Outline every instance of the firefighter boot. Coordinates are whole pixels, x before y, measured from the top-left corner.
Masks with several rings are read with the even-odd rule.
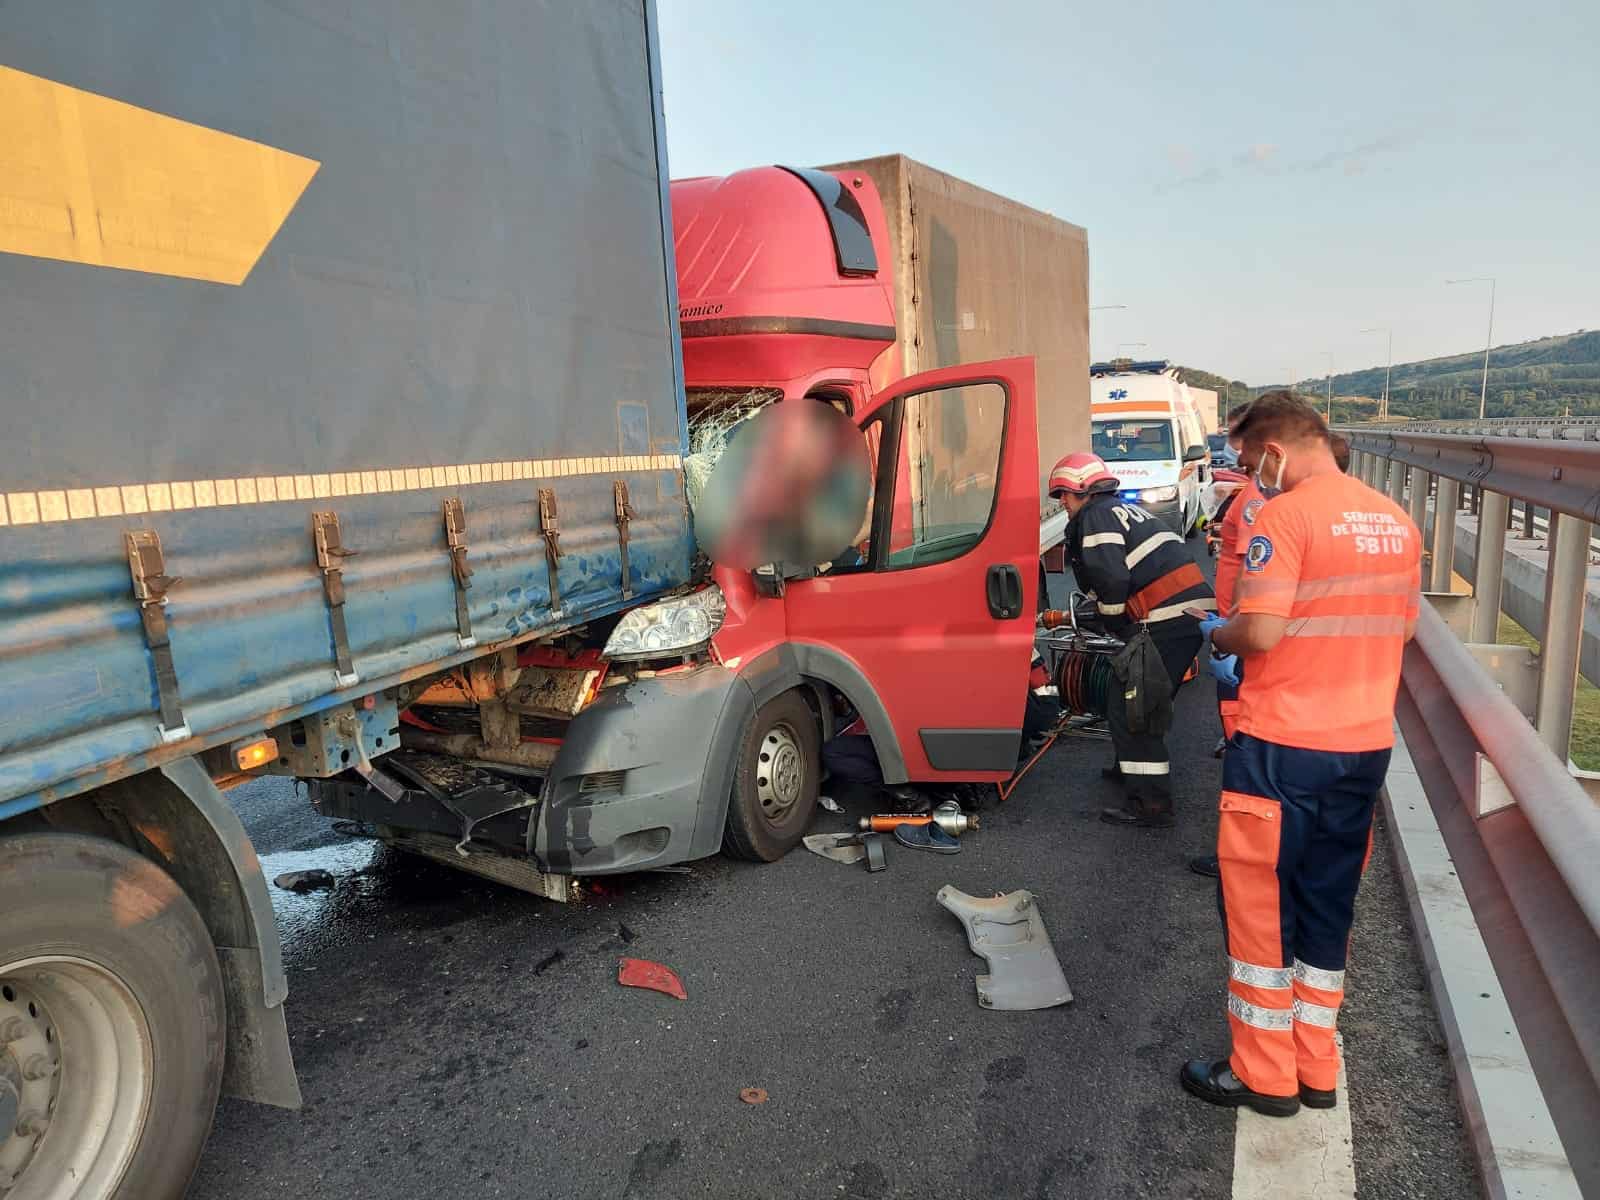
[[[1139,777],[1127,777],[1127,795],[1122,806],[1102,808],[1101,819],[1107,823],[1129,826],[1153,828],[1171,828],[1174,824],[1174,811],[1171,793],[1168,787],[1155,785]]]

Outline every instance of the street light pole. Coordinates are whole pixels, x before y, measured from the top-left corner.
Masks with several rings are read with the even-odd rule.
[[[1332,351],[1324,352],[1328,361],[1328,366],[1326,378],[1327,394],[1327,422],[1331,427],[1332,421],[1332,400],[1331,377],[1334,364],[1334,357]]]
[[[1494,277],[1473,277],[1464,279],[1446,280],[1449,285],[1468,283],[1487,282],[1491,284],[1488,320],[1488,326],[1480,391],[1480,403],[1479,420],[1484,419],[1486,414],[1486,401],[1487,379],[1492,344],[1495,301],[1497,282]]]
[[[1392,328],[1380,327],[1373,327],[1360,332],[1369,334],[1383,332],[1387,334],[1387,351],[1385,377],[1385,381],[1380,401],[1378,416],[1379,420],[1387,420],[1389,416],[1390,379],[1392,368]]]

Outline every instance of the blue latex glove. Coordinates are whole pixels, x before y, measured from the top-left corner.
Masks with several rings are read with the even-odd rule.
[[[1209,641],[1214,630],[1227,622],[1227,618],[1220,615],[1214,615],[1202,619],[1198,624],[1203,637]]]
[[[1207,664],[1209,672],[1220,683],[1235,687],[1240,685],[1241,681],[1237,674],[1238,660],[1238,655],[1229,655],[1222,658],[1207,656]]]

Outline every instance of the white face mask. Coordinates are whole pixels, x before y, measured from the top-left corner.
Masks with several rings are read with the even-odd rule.
[[[1269,483],[1266,476],[1266,458],[1271,451],[1264,450],[1261,462],[1258,466],[1258,478],[1260,488],[1265,495],[1275,495],[1283,491],[1283,480],[1287,463],[1286,457],[1280,448],[1276,453],[1278,465],[1276,475],[1273,481]]]

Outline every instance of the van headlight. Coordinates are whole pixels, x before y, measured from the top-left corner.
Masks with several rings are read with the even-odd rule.
[[[627,613],[617,625],[604,648],[605,657],[616,660],[645,659],[692,651],[706,647],[723,625],[726,611],[725,598],[719,587],[713,584],[689,595],[671,598],[636,608]]]
[[[1174,500],[1178,498],[1178,488],[1174,485],[1166,485],[1142,490],[1139,494],[1139,501],[1149,503],[1156,503]]]

